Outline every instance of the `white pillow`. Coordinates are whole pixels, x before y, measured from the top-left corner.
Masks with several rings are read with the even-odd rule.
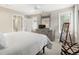
[[[5,47],[5,37],[3,33],[0,33],[0,49],[4,49]]]

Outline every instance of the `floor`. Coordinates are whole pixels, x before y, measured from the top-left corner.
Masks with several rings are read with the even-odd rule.
[[[45,48],[45,54],[48,55],[60,55],[61,49],[61,43],[57,42],[52,42],[53,46],[52,44],[52,49]]]
[[[53,46],[52,44],[52,49],[45,48],[45,54],[42,55],[62,55],[60,54],[61,52],[61,48],[62,44],[58,42],[54,41],[56,42],[52,42]],[[76,54],[79,55],[79,53]]]

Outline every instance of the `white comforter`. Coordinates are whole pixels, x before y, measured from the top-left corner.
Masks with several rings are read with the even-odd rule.
[[[1,50],[0,49],[0,54],[3,55],[34,55],[38,53],[43,47],[43,46],[47,45],[49,40],[47,36],[40,34],[33,33],[29,32],[13,32],[11,33],[5,33],[4,36],[5,36],[6,48]]]

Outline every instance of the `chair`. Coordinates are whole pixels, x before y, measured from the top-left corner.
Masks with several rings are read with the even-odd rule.
[[[60,42],[62,42],[61,55],[75,55],[79,53],[79,44],[77,43],[73,43],[72,40],[69,30],[69,24],[71,23],[64,23],[62,29],[61,35],[60,38]],[[65,35],[63,39],[62,38],[63,35]],[[69,38],[68,39],[68,37],[69,37]]]

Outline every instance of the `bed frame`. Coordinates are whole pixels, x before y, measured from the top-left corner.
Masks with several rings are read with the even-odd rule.
[[[43,46],[42,50],[38,52],[36,55],[40,55],[45,54],[45,47],[48,45],[44,45],[46,46]],[[42,54],[41,52],[42,51]]]

